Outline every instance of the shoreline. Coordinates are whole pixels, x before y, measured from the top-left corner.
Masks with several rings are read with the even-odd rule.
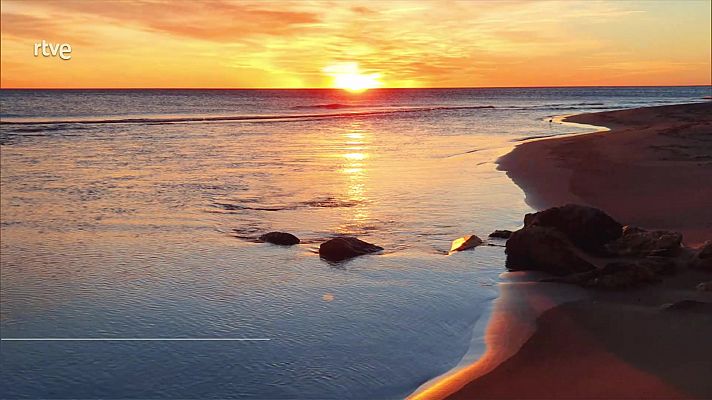
[[[532,306],[520,306],[518,318],[532,321],[531,332],[511,332],[517,325],[506,326],[507,330],[500,332],[506,338],[496,341],[508,343],[513,354],[498,354],[503,350],[496,343],[485,357],[501,361],[484,370],[475,364],[469,371],[465,370],[456,377],[446,377],[436,389],[417,399],[439,399],[466,400],[475,398],[498,399],[548,399],[552,398],[583,399],[661,399],[682,398],[699,399],[712,397],[712,382],[707,378],[712,372],[712,348],[707,345],[712,329],[712,293],[695,291],[694,285],[702,279],[710,280],[710,275],[699,270],[667,279],[661,284],[620,292],[595,291],[564,284],[528,282],[528,291],[519,289],[510,293],[509,302]],[[662,305],[682,300],[694,300],[704,303],[704,307],[691,310],[665,310]],[[568,290],[579,295],[556,303],[554,294],[558,290]],[[514,319],[504,308],[499,318]],[[523,341],[516,341],[527,334]]]
[[[457,366],[425,383],[407,397],[410,400],[421,400],[444,399],[456,392],[470,382],[486,375],[517,353],[521,346],[535,333],[537,317],[546,311],[569,302],[585,299],[589,296],[583,289],[570,285],[564,285],[536,282],[545,275],[535,271],[519,271],[517,272],[504,272],[498,285],[500,294],[492,301],[484,329],[480,331],[483,335],[480,341],[484,342],[485,349],[479,358],[473,359],[474,354],[467,353]]]
[[[486,331],[486,352],[470,366],[458,367],[418,389],[409,399],[532,398],[695,398],[712,396],[712,384],[705,379],[712,371],[712,350],[703,345],[712,332],[712,294],[695,291],[696,284],[711,277],[694,270],[671,279],[660,286],[647,287],[624,292],[598,292],[568,285],[535,282],[530,273],[505,273]],[[538,139],[522,143],[498,160],[499,167],[526,193],[526,203],[538,210],[570,202],[600,207],[625,223],[638,224],[645,228],[678,230],[682,232],[688,245],[697,244],[712,237],[712,214],[703,207],[702,198],[712,198],[712,189],[701,184],[707,176],[712,181],[712,157],[704,164],[706,155],[712,154],[712,142],[698,150],[680,143],[712,132],[712,102],[630,109],[564,117],[561,122],[590,125],[596,132]],[[609,182],[618,177],[640,185],[639,192],[632,191],[628,203],[643,200],[675,213],[668,218],[656,218],[652,207],[606,209],[608,197],[597,196],[596,186],[588,192],[570,182],[601,173]],[[661,191],[661,182],[651,186],[644,181],[647,173],[671,167],[673,177],[680,168],[692,173],[692,179],[675,182],[686,194],[693,190],[700,194],[678,209],[670,205],[669,196],[639,197],[651,190]],[[630,174],[611,174],[605,167],[620,168],[626,164],[606,160],[591,168],[591,155],[620,145],[625,147],[615,155],[629,157]],[[706,314],[661,312],[662,303],[688,299],[707,303]],[[682,148],[689,151],[671,159],[659,156],[667,150]],[[653,151],[635,150],[633,146],[652,147]],[[650,330],[659,333],[658,337],[648,338]],[[617,201],[622,201],[619,191],[612,196]],[[692,362],[692,368],[683,368],[686,362]],[[570,145],[574,150],[560,148]]]

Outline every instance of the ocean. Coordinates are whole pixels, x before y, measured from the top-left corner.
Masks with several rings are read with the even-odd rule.
[[[0,252],[0,395],[9,398],[158,398],[351,399],[402,398],[457,365],[462,358],[484,353],[483,329],[505,265],[503,242],[495,239],[471,251],[448,255],[451,241],[472,233],[484,239],[495,229],[517,229],[529,208],[521,190],[496,168],[495,160],[526,138],[587,132],[593,128],[549,121],[552,117],[587,112],[700,101],[711,94],[709,87],[619,87],[496,89],[379,89],[356,94],[334,90],[0,90],[1,241]],[[332,265],[317,256],[318,244],[336,235],[352,235],[385,248],[383,252]],[[290,232],[303,239],[300,246],[284,247],[254,242],[257,235],[274,230]]]

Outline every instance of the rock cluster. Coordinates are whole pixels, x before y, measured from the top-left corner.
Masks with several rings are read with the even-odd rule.
[[[341,262],[362,255],[378,252],[383,250],[383,248],[374,244],[363,241],[354,237],[343,236],[330,239],[320,245],[318,252],[321,258],[331,262]],[[269,232],[258,237],[257,241],[287,246],[295,245],[300,243],[300,239],[290,233],[282,232]],[[455,240],[452,244],[451,252],[469,250],[484,243],[477,235],[468,235]]]
[[[689,257],[689,249],[684,251],[681,233],[657,230],[649,231],[631,226],[624,226],[601,210],[583,205],[569,204],[525,215],[523,227],[517,231],[497,230],[488,236],[506,239],[507,269],[512,270],[538,270],[557,276],[546,281],[571,283],[587,287],[614,289],[626,288],[657,281],[666,275],[674,274],[683,261],[691,267],[712,272],[712,241],[707,242]],[[332,262],[340,262],[357,256],[383,251],[382,247],[351,237],[335,237],[321,244],[319,248],[319,257]],[[285,232],[269,232],[259,237],[260,241],[281,245],[294,245],[300,243],[300,238]],[[450,252],[469,250],[484,243],[477,235],[468,235],[453,241]],[[699,284],[698,290],[711,291],[712,282]]]
[[[682,235],[676,232],[662,231],[648,231],[634,227],[624,226],[599,209],[580,205],[569,204],[526,215],[524,219],[524,227],[512,233],[506,245],[507,268],[511,270],[540,270],[558,276],[546,280],[577,284],[582,286],[611,289],[627,288],[660,280],[662,276],[675,273],[682,250]],[[712,245],[707,244],[695,256],[693,263],[702,269],[712,261]],[[601,259],[610,259],[602,266],[597,266]]]
[[[383,250],[382,247],[360,240],[354,237],[338,237],[326,241],[320,245],[319,251],[319,255],[326,260],[334,262],[339,262],[361,255],[377,252]],[[286,246],[292,246],[300,243],[300,239],[292,234],[284,232],[270,232],[259,236],[258,241]]]

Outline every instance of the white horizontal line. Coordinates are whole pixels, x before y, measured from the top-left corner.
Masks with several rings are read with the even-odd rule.
[[[0,338],[0,341],[269,341],[272,339],[266,338]]]

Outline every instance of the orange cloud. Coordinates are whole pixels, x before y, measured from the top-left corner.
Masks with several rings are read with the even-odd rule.
[[[41,5],[54,14],[66,14],[71,13],[93,20],[98,17],[107,23],[128,24],[140,29],[177,35],[204,40],[238,40],[250,35],[278,35],[295,33],[306,28],[308,24],[319,23],[319,18],[315,13],[262,9],[259,4],[253,5],[214,0],[193,2],[185,1],[101,1],[74,1],[52,1],[34,2],[33,5]],[[41,26],[36,31],[53,23],[58,18],[46,19],[28,16]]]
[[[438,1],[358,2],[307,1],[263,2],[137,0],[133,1],[25,1],[3,0],[1,35],[2,86],[68,87],[325,87],[333,80],[322,71],[326,66],[343,63],[358,63],[364,74],[379,74],[386,87],[605,85],[610,84],[710,84],[710,2],[701,2],[535,1],[442,2]],[[73,59],[65,65],[31,57],[32,42],[43,39],[72,43]]]

